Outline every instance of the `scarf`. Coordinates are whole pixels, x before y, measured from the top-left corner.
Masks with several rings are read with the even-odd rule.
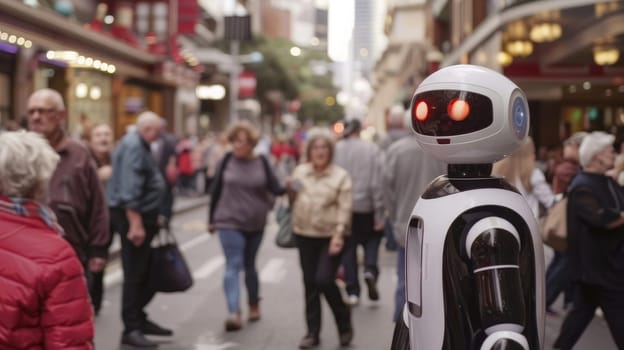
[[[30,199],[22,198],[16,198],[0,197],[0,212],[2,212],[23,217],[34,218],[42,220],[47,226],[62,236],[64,235],[64,231],[57,221],[54,212],[48,207],[38,203]]]

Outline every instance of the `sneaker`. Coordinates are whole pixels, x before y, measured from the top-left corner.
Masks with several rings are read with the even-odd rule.
[[[258,321],[261,318],[259,308],[259,304],[252,304],[254,305],[250,305],[248,320],[252,322]]]
[[[346,304],[351,306],[355,306],[359,304],[359,297],[356,295],[349,295],[346,301]]]
[[[226,320],[224,323],[225,329],[227,331],[237,331],[241,329],[242,327],[242,323],[241,319],[240,314],[236,313],[235,314],[231,314]]]
[[[379,300],[379,294],[376,285],[376,281],[377,283],[375,276],[370,272],[365,272],[364,277],[365,281],[368,288],[368,293],[370,300],[376,301]]]
[[[300,349],[309,349],[315,347],[319,345],[320,341],[318,337],[312,334],[308,334],[300,341],[299,346]]]

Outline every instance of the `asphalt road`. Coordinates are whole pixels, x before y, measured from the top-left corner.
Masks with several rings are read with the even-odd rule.
[[[206,206],[178,214],[171,223],[184,254],[194,273],[195,285],[186,293],[158,294],[146,309],[150,318],[162,325],[172,328],[176,334],[170,338],[151,337],[161,343],[159,350],[213,350],[224,349],[257,350],[274,350],[297,349],[297,344],[305,332],[302,279],[296,249],[279,249],[273,242],[276,227],[269,223],[258,257],[257,263],[261,281],[261,303],[262,319],[255,323],[246,323],[240,332],[224,332],[223,323],[227,313],[222,287],[222,277],[224,261],[218,238],[205,232]],[[353,310],[355,337],[351,349],[389,349],[393,328],[392,321],[393,295],[396,282],[395,253],[385,251],[382,246],[380,257],[381,273],[379,283],[381,300],[374,303],[365,299]],[[96,321],[96,348],[101,350],[130,349],[119,345],[120,335],[123,327],[120,319],[121,279],[119,260],[112,262],[107,269],[105,303]],[[604,320],[597,316],[574,349],[585,350],[605,350],[616,349]],[[336,328],[328,308],[324,303],[320,350],[340,349]],[[545,350],[549,350],[563,319],[562,317],[547,317]],[[243,318],[247,317],[247,308],[243,306]],[[244,291],[242,305],[246,304]]]

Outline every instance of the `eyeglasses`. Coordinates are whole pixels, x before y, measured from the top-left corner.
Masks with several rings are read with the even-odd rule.
[[[41,108],[34,108],[32,109],[28,109],[27,113],[29,114],[27,115],[34,115],[35,113],[42,114],[49,114],[56,111],[58,109],[54,108],[47,108],[49,109]]]

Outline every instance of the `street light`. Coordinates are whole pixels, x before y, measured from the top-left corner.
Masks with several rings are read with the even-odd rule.
[[[207,100],[220,100],[224,98],[226,94],[226,88],[222,85],[216,84],[214,85],[200,85],[196,87],[196,95],[198,99]]]
[[[297,57],[301,55],[302,51],[299,47],[295,46],[292,46],[290,50],[290,54],[295,57]]]

